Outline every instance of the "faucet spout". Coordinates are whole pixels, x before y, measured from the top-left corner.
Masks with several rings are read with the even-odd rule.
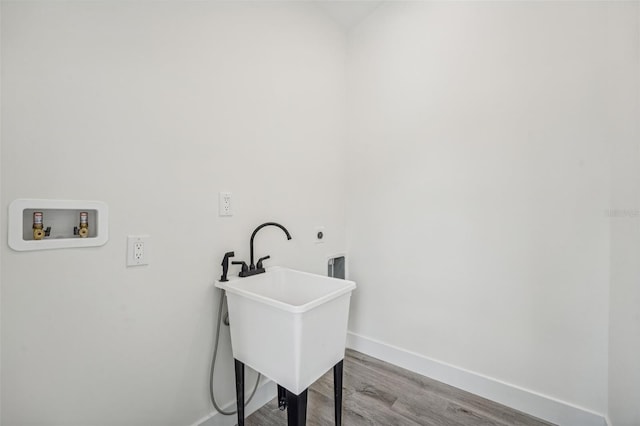
[[[254,240],[255,236],[259,230],[267,226],[275,226],[281,229],[285,233],[288,240],[292,239],[291,235],[285,227],[277,223],[273,222],[267,222],[258,226],[253,232],[250,239],[250,264],[249,269],[252,270],[256,268],[254,261]]]

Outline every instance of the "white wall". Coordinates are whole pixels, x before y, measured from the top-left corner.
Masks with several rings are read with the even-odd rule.
[[[637,38],[628,38],[638,3],[519,2],[515,3],[406,3],[383,4],[367,21],[351,33],[349,56],[351,129],[348,175],[347,245],[351,256],[351,277],[360,285],[353,302],[350,326],[354,333],[603,415],[607,414],[610,252],[610,171],[611,127],[628,138],[637,113],[630,105],[638,83]],[[631,100],[619,101],[625,90],[631,90]]]
[[[106,201],[110,208],[110,240],[104,247],[17,253],[8,248],[6,223],[2,223],[2,425],[189,425],[211,412],[207,388],[215,308],[219,299],[213,287],[224,251],[235,250],[237,259],[247,259],[249,236],[256,225],[273,219],[287,226],[294,238],[288,243],[279,229],[265,229],[256,237],[256,254],[273,256],[269,263],[324,273],[327,254],[344,251],[344,161],[344,35],[309,4],[181,2],[2,2],[2,211],[16,198],[91,199]],[[151,234],[152,261],[148,267],[125,268],[126,235]],[[231,400],[234,391],[227,333],[223,335],[220,375],[216,377],[222,404]],[[233,190],[235,214],[233,218],[217,218],[217,191]],[[315,226],[326,226],[327,243],[312,244]]]
[[[635,13],[629,12],[619,21],[619,25],[609,28],[614,36],[608,48],[611,53],[610,64],[614,76],[611,80],[611,90],[613,98],[619,107],[609,117],[612,148],[611,165],[611,265],[609,365],[609,410],[611,423],[615,426],[634,426],[640,424],[640,351],[640,3],[635,1]],[[628,43],[619,43],[622,38]]]

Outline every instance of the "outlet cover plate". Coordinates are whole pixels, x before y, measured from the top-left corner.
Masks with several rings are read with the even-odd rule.
[[[220,191],[219,194],[219,216],[222,217],[229,216],[233,216],[232,201],[232,193],[227,191]]]
[[[147,235],[139,235],[137,236],[128,236],[127,241],[127,266],[140,266],[149,264],[149,241],[150,237]]]

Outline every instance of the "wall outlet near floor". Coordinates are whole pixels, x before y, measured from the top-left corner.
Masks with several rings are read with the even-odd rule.
[[[232,192],[219,192],[219,216],[233,216],[232,205]]]
[[[150,236],[146,235],[141,235],[139,236],[128,236],[127,243],[128,250],[127,251],[127,266],[135,266],[148,265],[149,261],[148,249],[149,241]]]

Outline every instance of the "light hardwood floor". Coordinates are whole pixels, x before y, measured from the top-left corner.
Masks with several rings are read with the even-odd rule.
[[[344,362],[343,405],[343,426],[360,426],[365,425],[388,426],[531,426],[553,425],[552,424],[461,390],[400,368],[352,350],[347,350]],[[309,388],[308,399],[307,426],[330,426],[334,424],[333,413],[333,376],[331,370]],[[286,413],[278,410],[276,398],[246,419],[245,426],[283,426],[287,424]]]

